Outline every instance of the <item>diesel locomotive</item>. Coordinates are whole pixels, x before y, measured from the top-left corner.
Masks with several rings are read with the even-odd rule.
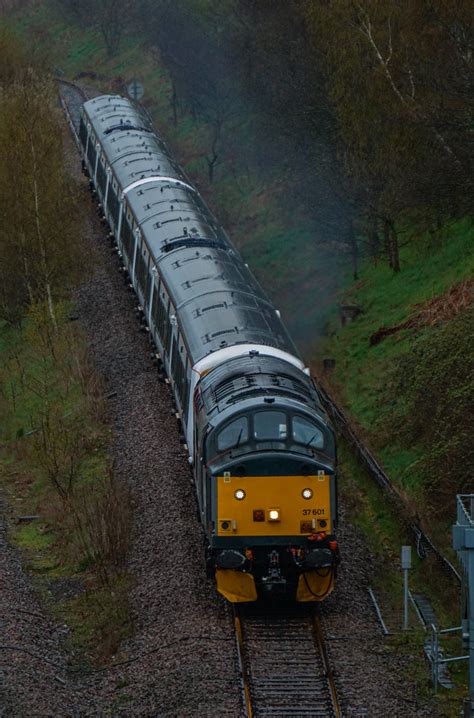
[[[198,509],[203,530],[208,574],[216,577],[217,590],[232,602],[253,601],[260,597],[284,596],[297,601],[320,601],[333,590],[339,555],[335,532],[337,519],[336,457],[335,436],[323,408],[316,387],[274,307],[199,194],[168,151],[145,110],[122,96],[104,95],[85,102],[81,109],[79,138],[84,166],[137,297],[164,372],[168,378],[182,425],[196,489]]]

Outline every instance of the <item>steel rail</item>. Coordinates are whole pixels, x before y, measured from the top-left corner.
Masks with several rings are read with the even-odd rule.
[[[342,712],[338,696],[334,674],[329,658],[327,650],[320,618],[315,608],[312,609],[313,615],[313,625],[315,640],[323,662],[330,691],[333,707],[334,714],[335,718],[342,718]]]
[[[79,114],[75,119],[73,116],[73,111],[70,106],[71,103],[67,101],[67,93],[73,92],[75,95],[76,103],[78,99],[81,105],[88,99],[88,97],[84,90],[70,81],[57,78],[55,79],[58,84],[58,90],[59,100],[67,119],[69,126],[78,149],[80,149],[80,142],[78,133],[79,121]],[[61,92],[61,86],[67,88],[67,92]]]
[[[233,604],[233,614],[235,633],[237,653],[241,682],[242,700],[246,718],[253,718],[253,709],[250,692],[249,675],[246,663],[244,659],[244,650],[242,626],[240,612],[240,608],[238,604]]]
[[[389,477],[369,450],[363,443],[351,425],[344,413],[338,406],[327,390],[315,375],[317,387],[324,407],[330,415],[340,432],[353,448],[359,461],[364,467],[368,473],[387,494],[402,515],[405,524],[415,537],[417,552],[421,559],[425,557],[427,551],[431,551],[445,572],[452,576],[460,583],[461,576],[454,566],[441,552],[420,526],[416,519],[408,515],[405,503]]]

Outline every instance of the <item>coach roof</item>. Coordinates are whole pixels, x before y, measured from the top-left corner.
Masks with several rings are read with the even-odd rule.
[[[157,136],[145,111],[135,107],[126,99],[116,96],[102,96],[85,103],[84,107],[96,136],[99,141],[122,190],[140,179],[157,176],[184,178],[182,171],[168,152],[164,142]]]
[[[298,352],[269,300],[236,251],[228,247],[216,248],[204,248],[187,246],[164,255],[159,260],[159,269],[173,302],[178,322],[184,334],[193,365],[212,352],[241,343],[271,346],[299,357]]]

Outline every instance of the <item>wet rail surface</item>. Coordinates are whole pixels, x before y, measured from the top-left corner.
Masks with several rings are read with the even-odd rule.
[[[273,717],[304,718],[338,718],[342,716],[332,671],[325,645],[323,629],[316,609],[306,606],[277,610],[259,606],[242,606],[234,605],[234,614],[237,648],[242,678],[242,697],[247,718]]]

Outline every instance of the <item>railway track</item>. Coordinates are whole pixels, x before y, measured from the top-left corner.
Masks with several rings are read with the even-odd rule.
[[[73,83],[63,80],[57,80],[58,85],[59,97],[61,105],[65,113],[72,133],[76,143],[79,149],[79,139],[78,135],[80,119],[80,109],[83,103],[89,99],[84,90]]]
[[[287,611],[252,606],[240,607],[237,603],[234,607],[234,620],[237,649],[242,679],[242,696],[246,718],[272,717],[305,718],[340,718],[341,713],[333,674],[326,650],[322,626],[316,610],[311,607],[293,607]]]

